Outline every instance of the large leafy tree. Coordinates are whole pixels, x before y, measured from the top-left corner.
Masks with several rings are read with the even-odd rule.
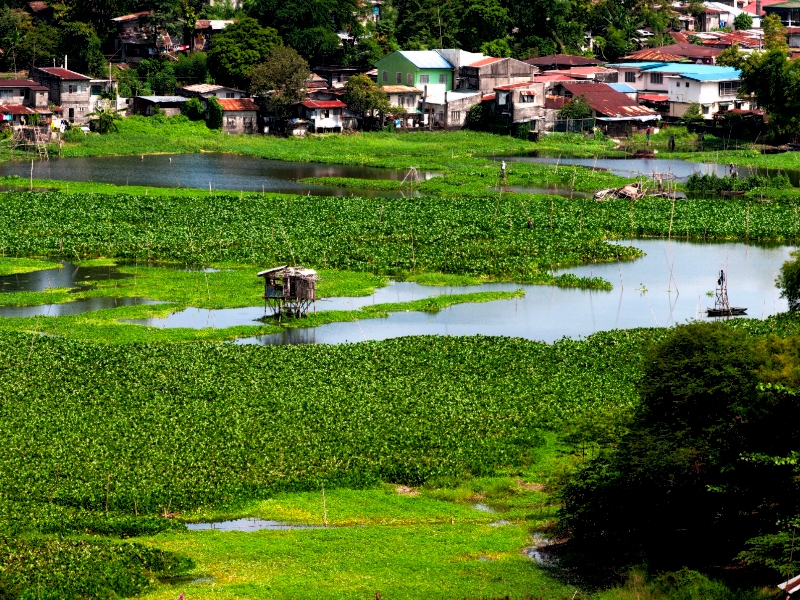
[[[386,114],[392,110],[387,95],[370,78],[365,75],[357,75],[349,79],[345,86],[343,100],[353,112],[367,116],[382,113]]]
[[[101,50],[101,41],[92,25],[88,23],[78,22],[67,22],[59,24],[58,49],[58,56],[68,55],[68,66],[71,70],[92,76],[106,76],[105,59]]]
[[[360,22],[360,16],[365,12],[362,4],[356,0],[247,0],[245,7],[248,13],[257,18],[262,26],[275,28],[288,45],[292,46],[304,57],[313,63],[324,62],[341,55],[343,43],[337,32],[346,32],[357,38],[363,35],[363,28]]]
[[[742,71],[741,79],[742,83],[741,94],[752,94],[760,107],[767,111],[770,119],[769,124],[771,134],[780,137],[797,138],[800,134],[800,63],[796,61],[789,61],[785,52],[777,47],[766,52],[754,53],[741,61],[740,67]]]
[[[407,49],[458,48],[458,38],[460,27],[460,11],[463,7],[454,0],[400,0],[395,3],[398,12],[396,31],[397,40],[400,46]]]
[[[461,18],[461,31],[459,35],[459,46],[469,51],[478,51],[484,43],[504,38],[509,31],[511,22],[507,11],[498,0],[471,0],[466,6]]]
[[[265,62],[254,69],[251,75],[251,92],[254,96],[258,96],[266,107],[279,118],[285,118],[289,114],[292,104],[302,100],[306,93],[306,81],[310,73],[309,65],[293,48],[284,46],[276,46],[270,52]]]
[[[244,89],[248,89],[250,84],[250,72],[257,65],[265,61],[273,47],[282,45],[282,40],[275,29],[262,27],[253,18],[245,18],[229,26],[221,33],[214,36],[208,55],[207,63],[209,71],[218,83],[230,85]]]
[[[800,430],[784,426],[800,417],[800,406],[791,394],[782,393],[775,383],[797,382],[798,344],[771,339],[766,345],[740,330],[721,324],[694,324],[678,327],[645,355],[639,390],[642,399],[629,430],[615,450],[591,461],[565,489],[560,525],[572,538],[572,546],[583,559],[596,562],[646,562],[657,568],[718,564],[733,560],[751,536],[773,531],[779,519],[798,514],[798,482],[790,459],[800,440]]]

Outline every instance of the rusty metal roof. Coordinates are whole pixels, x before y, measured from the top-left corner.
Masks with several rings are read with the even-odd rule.
[[[217,98],[217,101],[220,105],[223,111],[258,111],[259,109],[258,105],[250,98],[234,99],[227,99]]]
[[[574,96],[585,96],[587,102],[598,115],[609,117],[633,117],[654,116],[659,114],[646,107],[641,106],[627,95],[616,91],[608,85],[600,83],[573,83],[565,82],[560,85],[568,92]]]

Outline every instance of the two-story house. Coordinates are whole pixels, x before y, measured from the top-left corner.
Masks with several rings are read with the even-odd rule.
[[[213,84],[195,84],[176,89],[176,94],[190,98],[194,97],[203,100],[213,97],[220,99],[240,99],[249,97],[249,94],[241,90],[235,88]]]
[[[377,61],[375,65],[378,71],[378,85],[403,85],[416,88],[425,91],[431,96],[443,97],[445,91],[453,90],[454,76],[454,66],[438,52],[434,50],[420,51],[407,51],[399,50]]]
[[[36,82],[49,90],[49,100],[63,109],[64,117],[73,123],[82,124],[87,121],[87,117],[91,110],[91,78],[64,68],[35,67],[30,70],[30,77]]]

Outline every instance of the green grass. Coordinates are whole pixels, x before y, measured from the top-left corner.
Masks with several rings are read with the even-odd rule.
[[[25,258],[10,258],[2,257],[0,260],[0,276],[4,276],[16,274],[20,274],[43,270],[51,269],[60,267],[60,264],[49,261]]]

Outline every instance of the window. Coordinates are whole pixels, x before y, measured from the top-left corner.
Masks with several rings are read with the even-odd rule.
[[[535,93],[531,91],[522,91],[520,95],[520,101],[524,103],[535,103]]]
[[[658,85],[662,85],[663,83],[663,74],[659,73],[651,73],[650,76],[650,83],[653,84]]]
[[[398,84],[402,84],[402,73],[398,72],[396,74],[396,83]]]
[[[440,74],[439,77],[439,84],[444,84],[445,86],[448,82],[448,78],[447,74]]]
[[[703,105],[702,108],[702,113],[704,114],[708,114],[709,112],[709,106],[707,105]]]
[[[320,113],[320,118],[325,119],[331,118],[330,117],[330,110],[328,109],[324,109],[319,111]]]
[[[341,109],[337,108],[333,110],[333,115],[336,116],[340,115],[341,113]]]
[[[25,99],[28,99],[30,96],[30,89],[28,88],[24,88],[26,89],[22,90],[22,94]]]
[[[13,97],[13,90],[0,90],[0,99],[9,99]]]
[[[719,82],[719,96],[735,96],[740,88],[740,81],[728,81],[724,82]]]
[[[226,127],[235,127],[236,125],[236,118],[234,117],[229,116],[227,117],[226,118]]]
[[[636,78],[635,77],[635,73],[631,71],[627,71],[625,72],[625,76],[624,78],[626,83],[634,83]]]
[[[497,104],[500,106],[505,106],[507,103],[509,92],[504,91],[500,91],[502,92],[497,93],[496,100],[497,98]]]
[[[383,70],[382,73],[382,82],[387,83],[388,81],[388,72],[385,70]]]
[[[235,94],[231,92],[226,92],[225,97],[227,99],[231,99],[235,98]]]
[[[680,82],[678,82],[680,81],[676,82],[676,87],[680,88],[678,87],[680,87]]]
[[[419,76],[419,80],[420,84],[428,84],[429,82],[429,75],[425,74],[426,75],[421,75]]]
[[[408,86],[412,86],[413,84],[413,74],[411,73],[407,73],[406,78],[406,83]]]
[[[75,86],[71,85],[68,85],[68,93],[74,93],[75,91]]]
[[[451,111],[450,116],[450,118],[451,122],[455,122],[460,123],[461,121],[461,112],[459,111]]]
[[[691,87],[690,86],[689,82],[686,82],[685,87],[687,88]]]

